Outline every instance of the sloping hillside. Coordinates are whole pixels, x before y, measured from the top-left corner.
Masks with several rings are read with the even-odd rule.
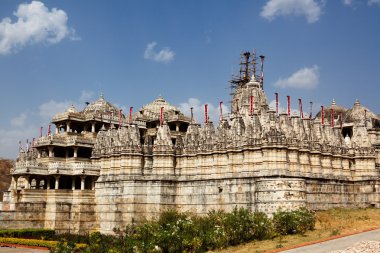
[[[12,167],[14,162],[11,160],[4,159],[0,158],[0,201],[2,201],[2,192],[8,189],[11,182],[10,171],[11,167]]]

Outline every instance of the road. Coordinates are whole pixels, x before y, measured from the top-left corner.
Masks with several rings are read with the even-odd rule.
[[[283,251],[281,253],[311,253],[309,252],[318,253],[327,253],[338,250],[343,250],[359,242],[364,241],[380,241],[380,229],[370,231],[349,236],[344,237],[332,240],[311,245],[299,248]]]

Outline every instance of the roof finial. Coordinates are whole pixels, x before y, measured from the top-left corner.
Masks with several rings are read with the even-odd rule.
[[[104,94],[105,93],[101,92],[100,97],[100,99],[104,99]]]
[[[336,102],[334,98],[333,97],[332,104],[330,105],[335,106],[336,104]]]

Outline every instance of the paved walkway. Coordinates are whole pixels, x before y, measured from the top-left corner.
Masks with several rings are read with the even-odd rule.
[[[46,253],[50,252],[46,250],[33,249],[25,248],[15,248],[0,246],[0,253]]]
[[[318,253],[327,253],[338,250],[343,250],[359,242],[364,241],[380,241],[380,229],[371,231],[357,234],[336,239],[307,246],[299,248],[283,251],[280,253],[311,253],[309,252]]]

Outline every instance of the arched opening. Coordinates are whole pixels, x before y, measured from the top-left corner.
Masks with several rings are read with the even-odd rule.
[[[353,131],[352,126],[348,126],[350,127],[343,127],[342,129],[342,133],[343,137],[346,137],[348,135],[351,139],[353,135]]]

